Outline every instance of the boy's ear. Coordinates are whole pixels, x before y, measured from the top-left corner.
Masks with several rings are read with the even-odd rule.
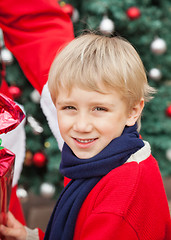
[[[137,104],[131,109],[130,110],[127,121],[126,125],[129,126],[133,126],[136,122],[141,114],[144,107],[144,99],[142,98],[138,104]]]

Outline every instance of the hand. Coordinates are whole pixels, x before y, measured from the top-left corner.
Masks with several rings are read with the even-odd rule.
[[[4,236],[6,240],[26,240],[27,234],[25,227],[18,221],[15,218],[10,211],[9,213],[8,211],[7,220],[7,226],[1,225],[0,226],[0,233]]]

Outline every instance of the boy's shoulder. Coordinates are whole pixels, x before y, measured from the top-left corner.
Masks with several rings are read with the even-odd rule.
[[[151,154],[149,144],[145,143],[144,149],[139,150],[139,155],[138,152],[134,154],[130,157],[126,163],[119,167],[113,170],[101,179],[91,192],[89,197],[93,202],[93,211],[98,212],[102,211],[111,212],[119,215],[124,213],[128,209],[130,205],[137,197],[137,195],[141,195],[141,192],[145,192],[143,195],[143,199],[147,198],[146,197],[146,193],[150,197],[150,195],[153,190],[154,185],[159,185],[159,190],[161,187],[163,192],[164,191],[161,177],[157,162]],[[147,184],[149,186],[146,188]],[[144,187],[146,190],[144,191]]]
[[[141,158],[145,154],[139,150],[141,161],[137,158],[138,154],[136,152],[136,157],[134,156],[121,166],[114,169],[101,179],[91,191],[85,200],[80,211],[79,218],[78,220],[84,224],[86,218],[93,216],[101,216],[100,219],[104,219],[108,216],[113,219],[117,219],[124,220],[130,224],[138,235],[144,239],[146,235],[148,239],[152,239],[151,234],[155,232],[155,234],[163,236],[167,227],[170,222],[170,218],[167,200],[161,176],[157,162],[150,152],[146,156],[146,158]],[[145,144],[143,152],[147,150],[146,144]],[[156,227],[156,222],[158,223],[157,228]],[[162,236],[160,239],[164,239]]]
[[[155,161],[154,160],[151,155],[151,157],[147,158],[144,163],[137,164],[137,162],[130,162],[123,165],[113,170],[108,174],[97,184],[93,190],[94,194],[96,198],[94,202],[94,210],[98,212],[102,209],[104,209],[101,211],[112,212],[118,214],[123,213],[127,208],[130,203],[136,195],[139,187],[145,184],[143,177],[146,173],[147,170],[148,172],[148,166],[152,160],[153,163]],[[146,176],[146,182],[150,182],[150,176],[148,179]]]

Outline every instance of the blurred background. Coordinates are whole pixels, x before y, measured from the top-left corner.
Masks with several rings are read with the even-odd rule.
[[[160,168],[169,202],[170,204],[171,196],[171,114],[171,36],[170,32],[171,28],[171,2],[168,0],[163,1],[157,0],[90,0],[72,0],[68,1],[59,1],[62,10],[70,16],[74,25],[74,30],[75,36],[79,35],[86,30],[94,30],[106,35],[118,34],[129,40],[136,49],[140,56],[144,64],[150,85],[158,89],[154,99],[146,104],[142,119],[142,123],[141,134],[144,139],[150,142],[152,149],[152,153],[157,160]],[[58,196],[63,187],[63,179],[59,172],[59,167],[61,155],[55,139],[49,127],[46,119],[40,107],[40,96],[25,77],[16,60],[4,44],[1,50],[1,61],[6,65],[6,81],[10,87],[10,91],[16,101],[23,105],[26,113],[26,122],[25,126],[26,134],[26,152],[24,164],[19,183],[19,187],[17,193],[21,199],[27,221],[30,227],[37,226],[38,218],[44,220],[38,225],[44,229],[46,225],[46,218],[48,219]],[[1,31],[0,38],[3,42],[3,33]]]

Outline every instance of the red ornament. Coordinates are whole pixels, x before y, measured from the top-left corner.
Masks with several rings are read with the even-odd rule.
[[[40,167],[41,167],[45,166],[46,162],[46,158],[44,154],[42,152],[38,152],[34,154],[33,158],[33,162],[35,166]]]
[[[71,17],[72,17],[74,9],[72,5],[68,4],[64,4],[63,6],[62,4],[62,10]]]
[[[169,117],[171,117],[171,105],[169,105],[166,110],[166,115]]]
[[[141,14],[140,10],[136,7],[131,7],[126,11],[128,12],[126,12],[128,17],[132,20],[138,19],[139,18]]]
[[[9,88],[9,92],[12,96],[14,100],[19,98],[22,94],[22,92],[20,88],[16,86],[10,86]]]

